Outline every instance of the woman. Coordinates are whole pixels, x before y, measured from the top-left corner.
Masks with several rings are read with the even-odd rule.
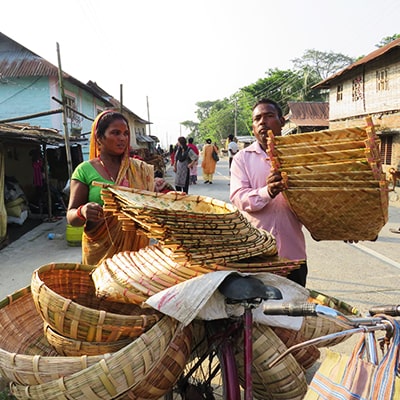
[[[122,223],[109,212],[105,213],[102,208],[103,202],[100,195],[101,187],[92,185],[96,181],[116,185],[154,191],[154,177],[153,166],[139,160],[129,157],[130,139],[129,123],[121,113],[109,110],[98,115],[92,126],[89,161],[85,161],[78,165],[71,177],[70,190],[70,197],[67,214],[67,222],[73,226],[84,226],[84,233],[82,239],[82,263],[92,265],[96,265],[106,258],[112,257],[115,253],[126,250],[136,250],[148,244],[148,238],[133,231],[126,232],[122,230]]]
[[[206,143],[203,148],[202,152],[203,158],[201,166],[203,170],[203,179],[205,184],[212,184],[213,176],[215,172],[216,168],[216,162],[212,155],[214,150],[217,154],[219,149],[215,144],[213,146],[211,139],[206,139]]]
[[[180,191],[188,194],[189,187],[190,169],[196,161],[198,157],[194,151],[187,145],[186,138],[182,136],[178,138],[178,146],[177,151],[175,157],[174,170],[175,174],[175,183],[176,191]]]

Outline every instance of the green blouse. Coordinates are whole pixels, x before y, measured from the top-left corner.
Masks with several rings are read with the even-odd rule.
[[[77,166],[73,173],[71,177],[72,180],[77,180],[83,183],[89,187],[89,193],[88,202],[94,202],[103,205],[100,193],[102,189],[101,187],[92,185],[93,181],[108,183],[114,184],[114,182],[106,179],[102,177],[89,161],[84,161]]]

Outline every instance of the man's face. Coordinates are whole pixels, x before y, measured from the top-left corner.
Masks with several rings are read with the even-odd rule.
[[[275,107],[271,104],[262,103],[257,106],[253,111],[252,116],[252,127],[253,133],[259,143],[265,151],[267,147],[268,133],[267,135],[268,130],[271,130],[275,136],[280,136],[282,127],[284,125],[284,121],[283,117],[278,117],[278,112]]]

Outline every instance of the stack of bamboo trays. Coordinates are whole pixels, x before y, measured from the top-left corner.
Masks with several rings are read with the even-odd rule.
[[[111,211],[121,219],[128,230],[130,225],[135,224],[151,239],[155,239],[164,249],[170,250],[169,256],[175,261],[181,263],[189,263],[192,267],[207,264],[223,263],[236,261],[251,257],[261,256],[275,256],[277,251],[275,238],[269,232],[254,227],[237,208],[232,205],[213,198],[202,196],[183,196],[179,193],[174,192],[163,194],[119,187],[107,186],[102,192],[105,211]]]
[[[281,172],[287,188],[283,193],[291,208],[315,240],[375,240],[388,219],[388,184],[382,170],[380,155],[380,140],[376,134],[372,119],[368,116],[365,127],[331,130],[284,136],[275,136],[269,130],[269,142],[267,151],[273,168]]]

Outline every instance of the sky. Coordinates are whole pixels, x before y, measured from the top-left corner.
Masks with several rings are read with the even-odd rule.
[[[178,137],[188,133],[180,123],[187,120],[196,121],[196,102],[223,99],[231,96],[242,87],[249,85],[264,77],[267,69],[293,69],[292,59],[301,57],[307,49],[344,54],[354,58],[373,52],[382,38],[400,33],[400,1],[395,0],[126,0],[19,0],[5,2],[1,7],[1,32],[57,66],[57,42],[60,48],[62,69],[82,82],[93,81],[119,101],[121,84],[123,104],[140,117],[153,122],[148,133],[158,136],[164,147],[175,142]]]

